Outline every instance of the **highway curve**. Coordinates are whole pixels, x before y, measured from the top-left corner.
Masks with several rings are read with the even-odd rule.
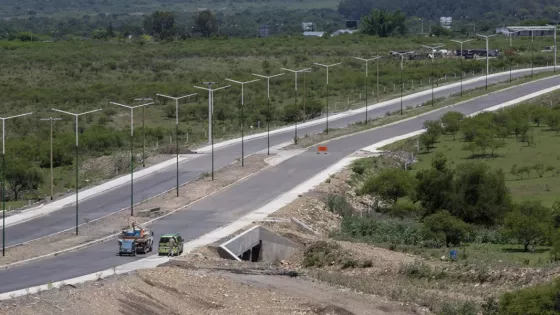
[[[380,141],[421,129],[424,121],[437,119],[446,112],[452,110],[470,114],[548,88],[560,85],[560,75],[521,85],[513,89],[494,93],[448,108],[441,109],[420,117],[330,141],[328,155],[316,155],[316,146],[278,165],[262,171],[254,176],[219,193],[194,204],[185,210],[155,222],[152,226],[157,238],[161,233],[180,232],[187,241],[194,239],[228,223],[262,206],[357,150]],[[110,241],[78,251],[0,271],[0,293],[62,280],[111,268],[143,257],[120,257],[116,255],[116,242]],[[220,150],[217,156],[222,166],[229,160],[238,157],[238,148],[234,146]],[[199,158],[193,163],[182,165],[194,169],[184,170],[184,179],[188,177],[189,172],[194,173],[205,171],[206,158]],[[266,138],[247,142],[247,152],[256,152],[266,147]],[[333,128],[344,127],[358,119],[351,116],[329,123]],[[372,115],[381,115],[388,110],[395,110],[399,103],[384,108],[373,110]],[[273,143],[285,142],[291,138],[291,133],[274,136]],[[323,125],[307,128],[306,132],[317,132],[322,130]],[[413,101],[423,103],[429,96]],[[20,224],[15,229],[24,225]]]

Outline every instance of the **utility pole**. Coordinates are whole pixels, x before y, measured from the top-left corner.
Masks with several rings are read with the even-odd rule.
[[[401,52],[391,51],[394,55],[395,54],[399,55],[401,59],[400,72],[401,85],[400,106],[400,114],[403,115],[403,87],[404,83],[403,78],[404,58],[407,55],[412,53],[412,51],[405,52]]]
[[[247,84],[259,81],[261,79],[257,79],[249,81],[241,82],[243,81],[238,81],[226,78],[226,80],[241,85],[241,106],[240,110],[241,120],[240,118],[241,124],[241,164],[243,168],[244,166],[244,114],[244,85]]]
[[[197,93],[193,93],[195,94],[191,94],[178,97],[174,97],[161,94],[156,94],[156,96],[158,96],[169,99],[175,100],[175,115],[176,121],[175,119],[176,125],[175,131],[176,145],[176,196],[179,197],[179,143],[178,138],[179,128],[178,130],[179,119],[178,106],[179,100],[193,96],[197,95]]]
[[[56,121],[62,120],[62,118],[58,118],[48,117],[50,118],[40,119],[42,121],[50,121],[50,179],[51,193],[50,200],[52,201],[54,198],[54,182],[53,177],[54,179],[53,166],[53,122]]]
[[[213,124],[213,119],[214,99],[213,101],[214,95],[214,91],[225,89],[231,87],[231,85],[221,87],[217,88],[213,88],[213,84],[218,84],[218,82],[208,82],[202,82],[202,84],[207,85],[208,88],[196,86],[193,87],[200,89],[209,91],[209,131],[211,147],[211,177],[214,181],[214,145]]]
[[[322,67],[326,69],[326,130],[325,128],[327,136],[328,134],[328,130],[329,106],[329,71],[330,67],[333,67],[341,64],[342,63],[337,63],[328,65],[317,63],[313,64]]]
[[[270,79],[276,77],[283,75],[285,74],[283,73],[282,73],[270,76],[267,76],[253,73],[253,75],[258,77],[265,78],[267,83],[267,135],[267,155],[270,155],[270,122],[271,118],[270,105]]]
[[[32,112],[27,113],[8,117],[0,117],[0,119],[2,122],[2,180],[1,184],[2,188],[2,210],[3,214],[2,223],[2,256],[5,256],[6,234],[5,219],[6,215],[5,202],[5,179],[6,175],[5,158],[5,121],[14,118],[26,116],[32,114]]]
[[[294,73],[295,77],[295,106],[296,110],[295,125],[294,144],[297,144],[297,123],[298,119],[297,114],[297,103],[298,93],[297,86],[298,78],[298,74],[302,72],[308,72],[312,69],[308,68],[298,70],[294,70],[285,68],[281,68],[282,70],[287,71]]]
[[[75,214],[76,218],[75,227],[76,235],[78,235],[78,223],[79,217],[78,213],[79,203],[78,195],[79,189],[78,156],[79,144],[79,129],[78,125],[80,116],[100,111],[103,109],[98,109],[90,111],[79,113],[74,113],[52,108],[51,110],[61,113],[69,115],[74,116],[75,120],[75,137],[76,135],[75,144],[75,166],[76,184],[75,191],[76,195]]]
[[[356,59],[365,62],[366,67],[365,76],[365,109],[366,107],[365,114],[365,124],[369,123],[368,122],[368,65],[369,61],[373,61],[381,58],[381,56],[376,56],[371,58],[367,59],[359,57],[353,57]],[[378,99],[379,96],[379,67],[377,67],[377,91],[376,95]],[[377,65],[378,65],[378,61],[377,60]]]
[[[472,41],[472,39],[469,39],[465,40],[461,40],[463,41],[457,40],[450,40],[452,41],[460,44],[461,56],[460,54],[461,62],[460,66],[461,70],[461,82],[460,87],[461,85],[460,91],[460,95],[462,98],[463,90],[463,72],[464,74],[463,67],[463,58],[464,60],[463,53],[463,43],[468,43],[466,42]]]
[[[445,45],[434,46],[420,45],[423,47],[431,50],[432,54],[432,78],[431,82],[432,88],[432,106],[434,106],[434,79],[435,75],[434,70],[434,61],[436,57],[436,49],[439,48],[443,47]]]
[[[489,64],[489,44],[488,42],[489,38],[493,37],[498,35],[499,34],[487,35],[475,34],[478,36],[482,38],[485,38],[486,42],[486,79],[485,88],[486,90],[488,86],[488,82]]]

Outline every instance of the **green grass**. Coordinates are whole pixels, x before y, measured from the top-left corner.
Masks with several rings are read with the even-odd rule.
[[[468,264],[483,264],[495,266],[513,266],[540,267],[550,265],[550,255],[549,253],[550,247],[544,246],[537,247],[534,252],[525,252],[523,246],[519,245],[503,244],[494,244],[483,243],[479,244],[466,244],[460,247],[442,248],[423,248],[422,250],[428,258],[439,260],[443,255],[448,259],[450,250],[454,248],[458,251],[458,262],[462,262]]]
[[[419,153],[418,158],[418,163],[413,166],[414,170],[426,169],[430,167],[432,160],[436,153],[441,152],[447,157],[451,165],[455,165],[469,161],[481,161],[495,168],[501,168],[506,174],[507,185],[510,189],[514,201],[533,199],[541,200],[545,205],[550,206],[558,198],[560,191],[560,175],[553,175],[548,172],[541,178],[533,171],[529,177],[521,179],[509,173],[511,167],[515,164],[519,166],[540,163],[547,165],[557,166],[560,160],[560,153],[557,148],[560,138],[543,126],[539,127],[533,126],[532,129],[535,133],[536,147],[530,147],[511,136],[506,139],[506,147],[497,150],[497,157],[471,158],[471,152],[462,149],[465,143],[461,139],[460,134],[455,141],[452,136],[448,135],[441,136],[435,148],[429,153]]]

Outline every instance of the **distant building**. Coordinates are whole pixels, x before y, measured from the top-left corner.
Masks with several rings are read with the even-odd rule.
[[[452,17],[440,17],[440,25],[445,28],[447,29],[451,29]]]
[[[315,27],[313,22],[302,22],[302,31],[304,32],[315,31]]]
[[[554,25],[548,25],[546,26],[505,26],[496,28],[496,33],[508,34],[510,32],[515,32],[512,36],[553,36],[555,27]]]
[[[259,30],[258,37],[262,38],[269,37],[270,35],[270,25],[266,24],[259,26]]]
[[[304,33],[303,31],[303,36],[312,37],[324,37],[322,36],[326,33],[324,32],[309,31],[305,31]]]
[[[344,34],[352,34],[356,32],[356,30],[344,29],[340,29],[342,30],[338,30],[332,33],[331,36],[336,36]]]

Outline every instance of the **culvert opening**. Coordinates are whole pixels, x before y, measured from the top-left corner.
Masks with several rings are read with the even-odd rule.
[[[218,253],[222,258],[238,260],[239,261],[262,262],[260,261],[275,263],[287,259],[297,252],[300,246],[296,243],[290,240],[260,226],[256,226],[218,246]]]

